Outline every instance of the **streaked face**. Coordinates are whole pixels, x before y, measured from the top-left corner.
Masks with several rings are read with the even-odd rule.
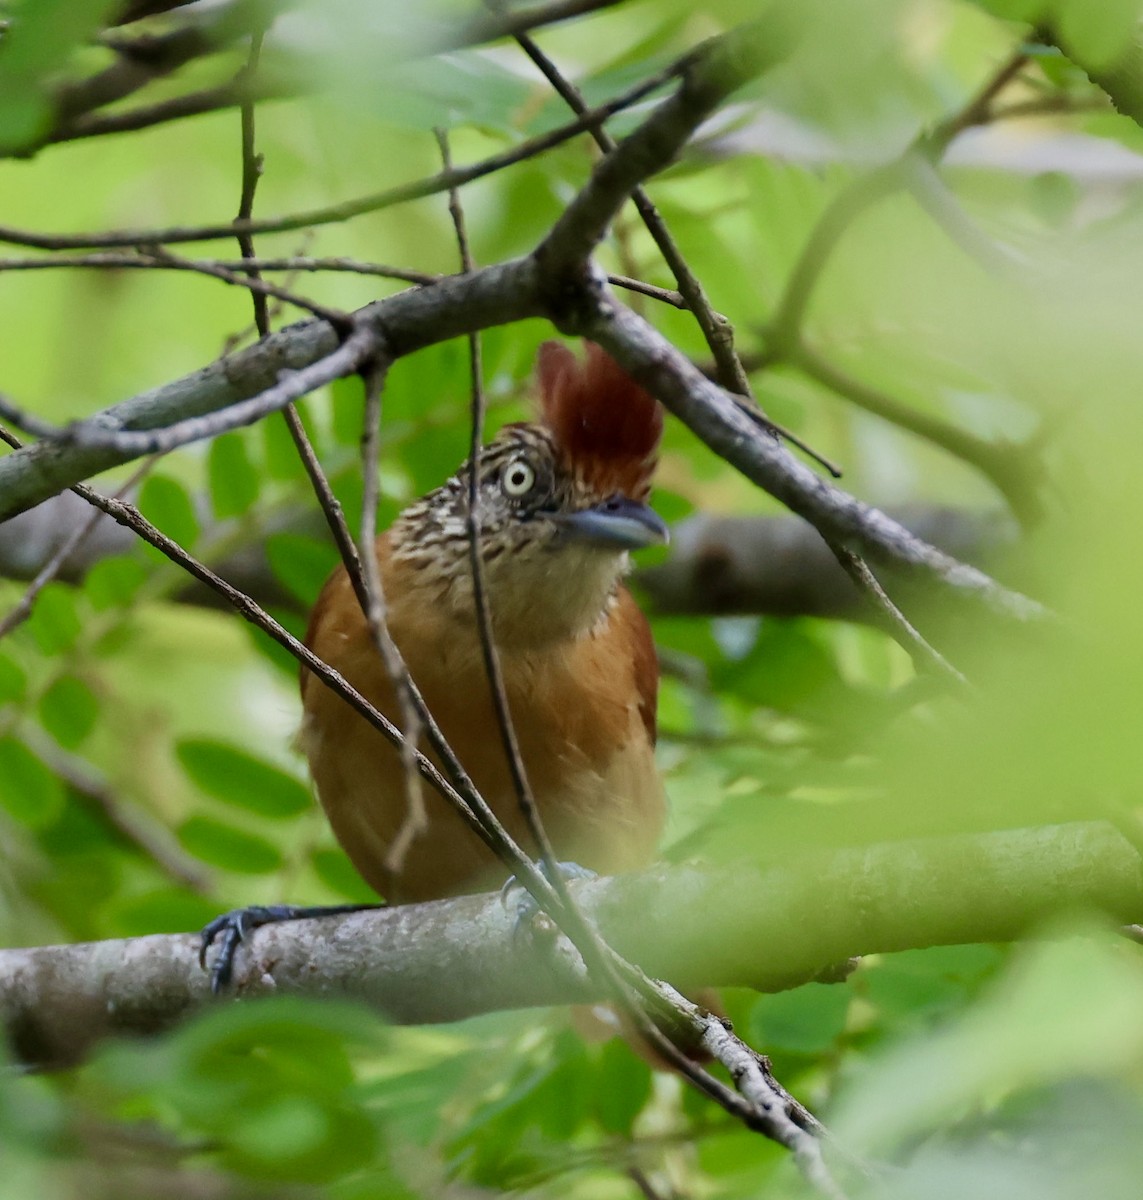
[[[485,575],[498,630],[512,629],[516,641],[527,632],[538,640],[583,632],[598,620],[627,565],[627,550],[666,541],[666,527],[643,502],[619,495],[600,496],[561,463],[552,435],[539,425],[508,426],[481,455],[478,510]],[[441,586],[441,597],[457,609],[471,609],[471,581],[468,563],[468,507],[469,463],[454,478],[402,513],[395,528],[395,556],[423,570],[427,582]]]

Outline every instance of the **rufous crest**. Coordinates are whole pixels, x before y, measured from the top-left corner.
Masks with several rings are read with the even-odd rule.
[[[567,346],[551,340],[540,345],[537,362],[541,421],[552,433],[564,465],[599,495],[622,494],[643,501],[649,493],[663,426],[663,414],[661,404],[636,383],[600,345],[586,341],[586,357],[581,362]]]

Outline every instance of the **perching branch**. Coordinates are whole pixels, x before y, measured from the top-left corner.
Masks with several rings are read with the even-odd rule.
[[[1137,853],[1116,831],[1102,822],[1081,822],[1038,828],[909,840],[814,854],[765,868],[743,865],[717,870],[674,868],[571,885],[577,902],[617,951],[684,989],[739,984],[774,991],[806,981],[825,965],[855,956],[929,946],[1016,940],[1056,914],[1076,909],[1103,912],[1112,926],[1131,924],[1143,910],[1143,885]],[[513,935],[513,918],[495,896],[478,896],[269,927],[251,933],[236,963],[235,986],[241,997],[288,993],[350,998],[376,1007],[398,1024],[449,1021],[492,1010],[601,999],[585,974],[564,971],[542,941]],[[77,1060],[97,1040],[111,1034],[151,1034],[170,1027],[210,1002],[209,982],[197,963],[197,940],[188,934],[0,952],[0,1014],[17,1058],[32,1064],[57,1066]]]

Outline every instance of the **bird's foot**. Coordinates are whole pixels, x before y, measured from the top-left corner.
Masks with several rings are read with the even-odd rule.
[[[205,971],[208,951],[217,941],[218,947],[213,963],[209,969],[211,992],[216,995],[220,994],[232,978],[235,957],[238,947],[250,931],[264,925],[323,916],[337,915],[386,907],[382,904],[347,904],[343,905],[303,907],[285,905],[253,906],[232,910],[217,917],[203,928],[200,935],[199,962]]]
[[[500,893],[501,903],[507,909],[514,904],[515,910],[514,933],[518,934],[522,928],[533,923],[540,912],[540,907],[535,899],[513,875],[504,884]],[[588,880],[597,878],[597,873],[574,862],[556,862],[555,867],[560,877],[565,881]],[[541,860],[536,865],[540,873],[551,883],[550,875],[546,864]]]

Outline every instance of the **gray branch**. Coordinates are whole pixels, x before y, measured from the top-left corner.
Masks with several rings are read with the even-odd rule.
[[[1143,878],[1137,853],[1118,832],[1103,823],[1083,822],[1028,829],[912,840],[812,854],[779,865],[710,869],[680,867],[574,885],[576,898],[613,948],[657,977],[668,978],[686,992],[705,986],[743,985],[774,991],[809,980],[824,967],[855,956],[936,945],[1015,940],[1055,913],[1075,908],[1102,911],[1115,925],[1135,922],[1143,911]],[[239,999],[286,993],[351,999],[375,1007],[396,1023],[440,1023],[495,1010],[601,999],[598,985],[545,943],[543,935],[514,936],[512,916],[493,894],[272,926],[254,931],[239,958],[235,987]],[[0,950],[0,1014],[16,1059],[30,1065],[55,1066],[77,1061],[97,1039],[110,1035],[147,1035],[169,1028],[211,1002],[207,977],[197,963],[197,938],[189,935],[156,936],[76,945]]]
[[[859,591],[813,526],[795,517],[725,516],[699,513],[672,526],[670,555],[663,563],[637,570],[634,577],[655,612],[674,614],[808,616],[854,620],[865,620],[868,610]],[[989,570],[1011,555],[1018,535],[1015,522],[1001,513],[969,511],[939,506],[917,505],[888,512],[906,530],[958,559]]]

